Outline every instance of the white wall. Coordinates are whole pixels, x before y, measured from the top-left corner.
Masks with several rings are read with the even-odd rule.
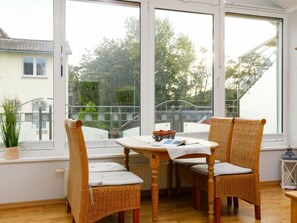
[[[0,95],[8,97],[17,97],[22,103],[26,102],[35,98],[53,98],[53,59],[51,55],[42,54],[42,57],[46,59],[46,77],[31,77],[23,76],[23,60],[24,56],[35,57],[40,57],[40,54],[27,54],[0,52],[0,67],[3,72],[3,75],[0,75],[1,83]]]
[[[59,168],[63,168],[67,166],[67,161],[58,162],[60,161],[55,161],[53,162],[36,162],[14,163],[0,164],[0,176],[1,180],[0,187],[0,203],[9,203],[29,201],[43,200],[54,199],[63,197],[64,188],[64,184],[63,175],[57,175],[55,170]]]
[[[288,139],[291,145],[295,147],[297,147],[297,102],[296,98],[297,92],[297,50],[293,49],[297,46],[297,10],[293,12],[291,12],[288,16],[288,55],[289,59],[288,70],[289,76],[288,87],[289,93],[288,108]]]
[[[64,173],[57,173],[56,170],[60,170],[68,167],[68,157],[58,157],[50,158],[46,161],[37,158],[33,159],[29,158],[22,158],[15,160],[8,161],[2,159],[2,155],[0,152],[0,204],[15,203],[19,202],[47,200],[64,198]],[[91,154],[90,162],[94,162],[99,160],[104,162],[113,161],[124,164],[123,154],[118,154],[111,158],[108,156],[96,159]],[[148,164],[148,160],[137,155],[136,157],[132,154],[130,157],[130,161],[131,165],[136,164]]]
[[[6,161],[0,162],[0,204],[4,204],[11,203],[29,201],[47,200],[60,198],[64,198],[64,179],[63,174],[57,174],[56,169],[62,169],[68,166],[68,162],[65,157],[63,160],[44,161],[26,161],[24,158],[16,161]],[[280,181],[280,159],[281,155],[284,151],[283,150],[273,151],[266,150],[261,152],[260,163],[260,182],[271,181]],[[131,164],[148,163],[148,160],[139,156],[134,155],[130,159]],[[100,161],[115,161],[123,164],[123,155],[118,155],[117,157],[111,158],[101,158]],[[97,160],[91,160],[92,163]]]

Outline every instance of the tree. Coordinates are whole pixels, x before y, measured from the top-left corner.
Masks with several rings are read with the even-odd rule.
[[[191,91],[191,95],[188,99],[191,103],[202,106],[202,105],[209,106],[211,105],[212,101],[212,91],[210,87],[208,86],[212,83],[208,83],[211,78],[212,71],[211,71],[209,66],[207,66],[207,61],[206,57],[207,49],[203,48],[201,48],[199,54],[200,52],[201,57],[197,64],[193,66],[193,67],[190,72],[191,76],[190,87]]]
[[[248,91],[262,76],[265,71],[269,69],[272,64],[269,58],[256,52],[251,52],[251,53],[241,56],[237,62],[231,59],[227,61],[226,66],[226,92],[225,90],[226,96],[226,104],[228,104],[230,108],[230,112],[231,112],[233,116],[240,116],[238,108],[240,98],[244,96]]]
[[[82,58],[79,66],[70,66],[69,71],[70,76],[69,82],[72,92],[74,104],[84,105],[91,103],[98,105],[105,105],[124,104],[128,101],[119,101],[119,96],[119,92],[128,92],[124,89],[129,89],[130,103],[132,94],[133,96],[133,105],[140,105],[140,40],[139,21],[135,18],[130,18],[126,20],[126,34],[124,38],[120,39],[104,39],[96,46],[94,50],[89,50]],[[200,105],[210,106],[212,102],[212,83],[208,83],[211,78],[212,70],[211,66],[207,65],[207,50],[202,47],[196,56],[194,45],[187,36],[175,32],[172,25],[168,19],[161,19],[157,18],[155,22],[155,83],[156,105],[165,101],[170,100],[176,101],[180,99],[186,100],[196,105]],[[266,58],[255,52],[240,57],[240,61],[228,60],[226,64],[226,100],[238,100],[261,76],[263,72],[269,68]]]
[[[188,79],[188,75],[190,71],[191,65],[196,59],[195,52],[193,44],[186,35],[179,34],[181,35],[176,35],[168,19],[156,19],[155,26],[156,43],[155,52],[155,84],[156,104],[158,104],[167,100],[177,100],[186,97],[189,90]]]
[[[98,83],[98,93],[92,95],[99,95],[100,99],[98,105],[113,105],[117,100],[117,89],[131,87],[131,83],[135,89],[135,104],[139,106],[139,95],[140,73],[140,49],[139,30],[138,23],[136,19],[131,18],[126,21],[126,28],[127,32],[125,38],[116,40],[112,39],[103,39],[103,41],[97,45],[95,49],[84,55],[79,66],[83,68],[79,75],[81,81],[92,81]]]
[[[232,93],[228,96],[232,97],[230,99],[235,99],[237,100],[243,96],[262,76],[265,71],[268,70],[271,64],[268,63],[269,59],[257,52],[253,52],[240,57],[239,58],[238,62],[231,60],[227,61],[226,70],[226,84],[227,82],[226,88],[236,90],[238,95],[234,98],[234,93]]]
[[[70,74],[75,78],[69,80],[75,82],[97,82],[98,90],[94,86],[89,88],[88,90],[93,97],[93,102],[99,102],[99,105],[109,105],[114,104],[117,100],[117,90],[129,87],[133,87],[135,91],[134,96],[134,104],[139,106],[140,100],[140,50],[139,23],[137,19],[133,18],[129,18],[126,22],[126,36],[122,39],[105,39],[97,45],[95,49],[86,53],[82,58],[79,67],[72,67]],[[188,83],[188,78],[193,62],[196,58],[193,44],[187,36],[175,33],[168,19],[156,19],[156,38],[155,57],[156,64],[155,68],[156,92],[157,97],[156,104],[160,103],[167,100],[176,100],[187,97],[191,86]],[[79,104],[83,104],[90,99],[89,97],[79,96]]]

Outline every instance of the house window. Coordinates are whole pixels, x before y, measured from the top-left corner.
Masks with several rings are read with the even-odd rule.
[[[31,148],[25,151],[40,150],[46,149],[48,151],[54,149],[53,136],[54,128],[50,129],[53,124],[52,118],[54,115],[49,116],[49,110],[50,104],[53,108],[54,76],[54,47],[53,30],[54,12],[53,8],[54,4],[54,0],[35,0],[29,1],[9,0],[11,1],[0,0],[0,21],[2,21],[0,29],[0,55],[1,59],[0,68],[0,100],[5,96],[10,97],[17,96],[20,102],[20,119],[21,123],[20,134],[20,138],[21,146],[25,148]],[[45,101],[48,111],[44,111],[44,105],[42,105],[42,120],[37,109],[38,105],[31,106],[35,101]],[[17,18],[18,22],[15,22]]]
[[[24,75],[33,75],[34,73],[34,63],[33,58],[24,58]]]
[[[255,118],[265,118],[267,122],[265,126],[264,133],[277,134],[283,132],[282,125],[282,52],[282,19],[270,18],[233,14],[227,14],[225,20],[225,51],[226,55],[225,59],[226,67],[225,91],[226,101],[226,115],[230,117]]]
[[[24,75],[33,76],[45,76],[46,74],[46,60],[45,58],[41,58],[25,57],[23,60],[23,65]]]
[[[183,135],[207,138],[208,126],[207,119],[212,116],[223,116],[249,118],[266,118],[265,133],[274,133],[272,137],[283,136],[283,111],[282,104],[288,100],[283,88],[282,63],[283,47],[283,20],[287,15],[279,12],[270,13],[251,9],[247,10],[220,4],[218,0],[195,0],[191,1],[169,0],[44,0],[21,1],[17,0],[0,0],[1,41],[0,62],[0,95],[18,95],[21,102],[21,135],[27,136],[22,139],[29,149],[24,151],[30,153],[31,149],[41,150],[45,154],[67,154],[66,137],[63,121],[65,117],[82,119],[85,138],[91,153],[111,153],[120,149],[113,139],[124,136],[151,135],[153,130],[164,129],[173,129]],[[42,117],[39,116],[39,102],[45,102],[41,106]],[[15,15],[22,19],[15,22]],[[283,137],[278,145],[284,145]]]
[[[118,3],[114,0],[112,4],[101,1],[76,1],[66,0],[66,40],[73,50],[73,54],[68,56],[68,93],[66,113],[68,117],[79,118],[84,121],[84,127],[94,131],[94,134],[85,135],[86,139],[91,141],[108,138],[117,138],[126,135],[140,135],[140,18],[140,8],[138,3],[126,2]],[[85,16],[76,16],[83,11]]]
[[[155,12],[155,125],[155,129],[171,129],[177,132],[204,132],[208,131],[209,125],[203,124],[205,120],[210,118],[213,113],[212,99],[213,99],[213,27],[213,15],[190,12],[176,11],[157,9]],[[200,29],[193,29],[193,27],[185,24],[194,24]]]

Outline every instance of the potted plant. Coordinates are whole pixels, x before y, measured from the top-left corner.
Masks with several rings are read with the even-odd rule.
[[[19,157],[19,150],[18,146],[19,144],[20,124],[18,118],[18,113],[17,108],[19,104],[19,100],[15,99],[4,99],[3,101],[2,99],[3,114],[2,114],[0,119],[1,135],[5,147],[5,151],[4,155],[5,159],[18,159]]]

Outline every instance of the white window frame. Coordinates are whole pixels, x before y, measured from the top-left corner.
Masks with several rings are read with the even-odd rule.
[[[148,132],[143,132],[146,134],[151,134],[155,127],[154,125],[155,121],[155,108],[154,110],[155,102],[155,92],[154,88],[155,84],[154,69],[155,52],[154,31],[155,10],[158,9],[172,10],[188,12],[209,14],[213,16],[214,40],[213,39],[214,49],[214,56],[213,77],[214,81],[217,80],[222,81],[223,77],[221,79],[219,61],[220,47],[218,47],[220,42],[219,27],[220,22],[219,18],[220,12],[220,4],[218,0],[207,1],[194,0],[196,1],[187,1],[187,2],[176,0],[160,0],[156,1],[150,1],[149,8],[149,38],[149,54],[148,58],[149,62],[149,76],[146,82],[142,82],[141,88],[142,94],[146,84],[149,83],[149,87],[148,91],[149,93],[145,95],[143,93],[141,100],[145,102],[145,104],[141,106],[142,115],[145,116],[140,119],[148,121],[147,128]],[[219,89],[225,85],[216,84],[214,82],[213,87],[213,111],[214,115],[218,116],[222,116],[224,109],[219,108],[222,106],[214,106],[221,101],[220,98],[224,98],[225,93],[221,94]],[[179,135],[184,136],[190,136],[203,138],[207,138],[208,132],[202,132],[198,133],[192,132],[194,133],[179,133]],[[143,114],[143,110],[147,112],[149,114]],[[144,123],[141,123],[143,128]],[[225,103],[220,103],[223,105]]]
[[[288,89],[288,59],[287,55],[288,49],[287,43],[288,37],[287,32],[288,34],[287,23],[287,15],[284,11],[268,9],[262,9],[255,7],[251,8],[239,6],[233,6],[235,5],[229,6],[228,5],[224,7],[225,13],[233,13],[237,14],[257,16],[275,18],[279,18],[283,20],[283,25],[282,23],[283,28],[282,39],[278,41],[282,41],[282,87],[280,95],[282,95],[282,126],[283,132],[278,134],[263,134],[262,147],[265,149],[278,149],[281,147],[286,147],[288,144],[288,118],[287,120],[288,114],[288,92],[283,89]]]
[[[141,122],[140,131],[141,135],[150,135],[154,129],[154,109],[155,103],[154,94],[154,9],[164,9],[202,13],[213,14],[214,22],[214,76],[213,93],[214,97],[213,104],[214,116],[224,116],[225,110],[225,67],[224,63],[225,59],[224,52],[224,20],[225,12],[273,17],[279,18],[283,18],[283,39],[287,41],[287,17],[285,13],[277,11],[266,10],[245,9],[225,6],[223,0],[192,0],[188,1],[178,0],[129,0],[140,3],[141,31]],[[54,8],[54,72],[54,91],[53,114],[54,124],[53,128],[54,136],[54,141],[48,142],[34,142],[36,149],[28,150],[23,151],[22,157],[51,156],[55,156],[59,157],[67,155],[68,151],[65,140],[65,132],[63,124],[66,108],[66,80],[65,51],[66,47],[65,36],[65,14],[66,0],[53,0]],[[288,119],[287,121],[288,94],[285,90],[288,86],[287,53],[288,51],[286,41],[283,41],[283,134],[264,135],[263,147],[272,149],[274,148],[278,149],[287,145],[287,137]],[[102,143],[98,151],[98,144],[94,142],[94,150],[90,148],[90,154],[98,154],[102,148],[110,149],[113,148],[121,149],[113,140],[107,140]],[[182,134],[195,137],[207,138],[207,133],[198,134],[196,133]],[[40,149],[43,148],[49,148],[52,146],[53,149]],[[117,150],[110,150],[116,152]]]
[[[47,67],[47,62],[46,58],[42,57],[25,56],[23,58],[23,72],[22,76],[27,77],[46,77],[47,75],[46,69]],[[27,74],[26,75],[24,66],[25,62],[25,59],[32,59],[33,69],[33,73],[31,74]],[[39,59],[43,59],[45,62],[44,73],[42,75],[38,75],[37,72],[37,60]]]

